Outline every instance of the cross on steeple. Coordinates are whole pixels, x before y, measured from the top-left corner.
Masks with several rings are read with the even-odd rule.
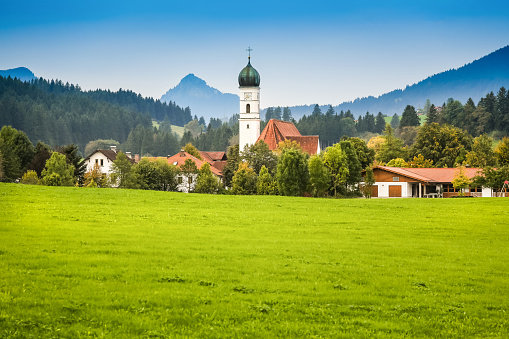
[[[248,49],[245,50],[249,52],[249,54],[248,58],[250,59],[250,53],[252,50],[250,47],[249,45]]]

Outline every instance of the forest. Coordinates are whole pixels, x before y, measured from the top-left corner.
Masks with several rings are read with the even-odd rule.
[[[122,143],[126,142],[130,133],[138,126],[152,128],[152,119],[159,120],[169,119],[173,125],[182,126],[192,120],[190,108],[182,108],[172,102],[168,104],[151,98],[144,98],[139,94],[121,89],[116,92],[100,90],[84,92],[80,87],[57,80],[48,81],[41,78],[28,82],[23,82],[17,79],[0,77],[0,126],[9,126],[25,132],[33,143],[41,141],[53,147],[72,143],[77,145],[82,153],[88,142],[98,139],[112,139]]]

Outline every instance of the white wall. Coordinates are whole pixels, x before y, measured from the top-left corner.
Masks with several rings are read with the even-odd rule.
[[[111,167],[112,163],[105,155],[100,152],[95,152],[95,153],[91,155],[89,159],[87,161],[87,171],[92,170],[96,162],[96,159],[99,166],[102,173],[109,174],[111,170]],[[101,160],[103,161],[103,165],[101,167]]]
[[[378,182],[374,184],[374,186],[378,186],[378,197],[389,197],[389,186],[401,186],[401,196],[404,197],[412,197],[412,190],[411,183],[407,182]]]

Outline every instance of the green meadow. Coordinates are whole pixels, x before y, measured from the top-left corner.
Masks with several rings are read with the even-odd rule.
[[[0,338],[65,338],[98,337],[116,338],[231,337],[269,338],[280,337],[351,338],[405,337],[410,338],[507,338],[509,334],[509,198],[434,199],[323,199],[264,196],[222,196],[131,190],[71,188],[0,184]]]

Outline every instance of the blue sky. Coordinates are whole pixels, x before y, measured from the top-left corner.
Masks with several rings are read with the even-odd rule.
[[[461,66],[509,44],[509,3],[505,1],[341,1],[223,1],[214,3],[210,1],[95,1],[11,1],[3,4],[0,13],[0,69],[26,66],[39,76],[49,79],[56,78],[79,85],[85,89],[130,89],[143,95],[158,98],[191,72],[222,92],[238,93],[237,75],[247,62],[247,46],[253,47],[252,64],[261,74],[261,107],[307,104],[336,104],[359,97],[374,96],[415,83],[430,75]]]

